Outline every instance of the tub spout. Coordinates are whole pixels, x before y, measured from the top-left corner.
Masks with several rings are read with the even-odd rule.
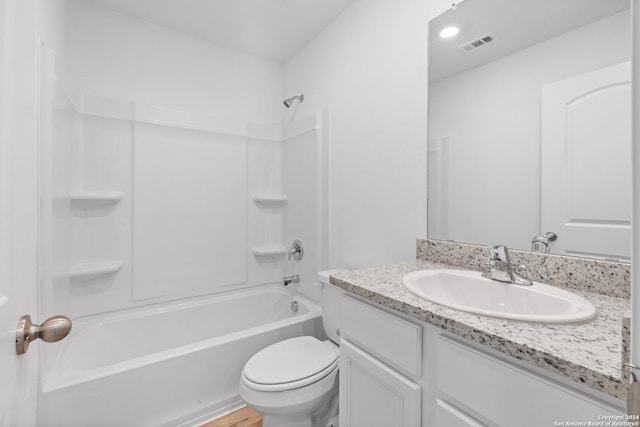
[[[283,279],[283,285],[286,286],[287,286],[292,283],[298,283],[300,282],[300,278],[299,275],[293,275],[291,276],[284,276]]]

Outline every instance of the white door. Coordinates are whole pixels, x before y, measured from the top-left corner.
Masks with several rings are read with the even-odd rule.
[[[631,125],[630,66],[628,62],[598,70],[547,85],[542,87],[542,170],[541,192],[542,206],[541,219],[542,233],[555,232],[559,237],[551,245],[554,253],[624,260],[630,260],[631,237],[630,230],[631,206]]]
[[[374,358],[349,342],[343,339],[341,343],[340,354],[340,425],[346,427],[392,426],[397,427],[419,427],[421,420],[421,387]]]
[[[18,356],[15,349],[15,332],[19,316],[29,313],[37,323],[36,302],[38,251],[38,77],[36,23],[36,5],[34,0],[0,0],[0,426],[29,426],[35,424],[35,406],[37,390],[37,344],[32,344],[28,353]]]

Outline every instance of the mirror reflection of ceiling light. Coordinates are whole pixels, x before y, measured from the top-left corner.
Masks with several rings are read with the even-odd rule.
[[[459,32],[459,28],[454,26],[449,26],[440,31],[439,36],[442,38],[451,38],[458,34]]]

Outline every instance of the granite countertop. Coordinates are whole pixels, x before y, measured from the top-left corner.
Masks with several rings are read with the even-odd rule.
[[[421,299],[406,289],[402,283],[402,275],[416,270],[441,268],[451,269],[456,267],[420,260],[413,260],[382,266],[365,268],[331,275],[330,283],[368,300],[434,325],[459,336],[534,365],[620,399],[626,398],[626,388],[621,379],[622,341],[621,334],[623,317],[630,307],[629,300],[593,293],[573,290],[571,291],[589,300],[598,309],[598,318],[587,323],[563,325],[529,323],[499,319],[459,311]]]

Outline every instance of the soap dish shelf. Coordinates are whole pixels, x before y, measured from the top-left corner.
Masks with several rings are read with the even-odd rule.
[[[257,206],[274,207],[280,207],[284,205],[287,201],[287,196],[280,194],[256,194],[251,197]]]
[[[109,260],[111,261],[94,262],[77,264],[71,267],[69,275],[72,280],[83,280],[92,279],[101,276],[115,273],[122,269],[124,264],[122,260]]]
[[[124,197],[124,193],[117,191],[75,191],[70,194],[71,203],[76,204],[80,204],[84,205],[93,204],[102,204],[119,203]]]
[[[261,247],[256,247],[252,248],[252,252],[254,256],[259,257],[273,257],[282,256],[287,253],[287,249],[283,246],[263,246]]]

